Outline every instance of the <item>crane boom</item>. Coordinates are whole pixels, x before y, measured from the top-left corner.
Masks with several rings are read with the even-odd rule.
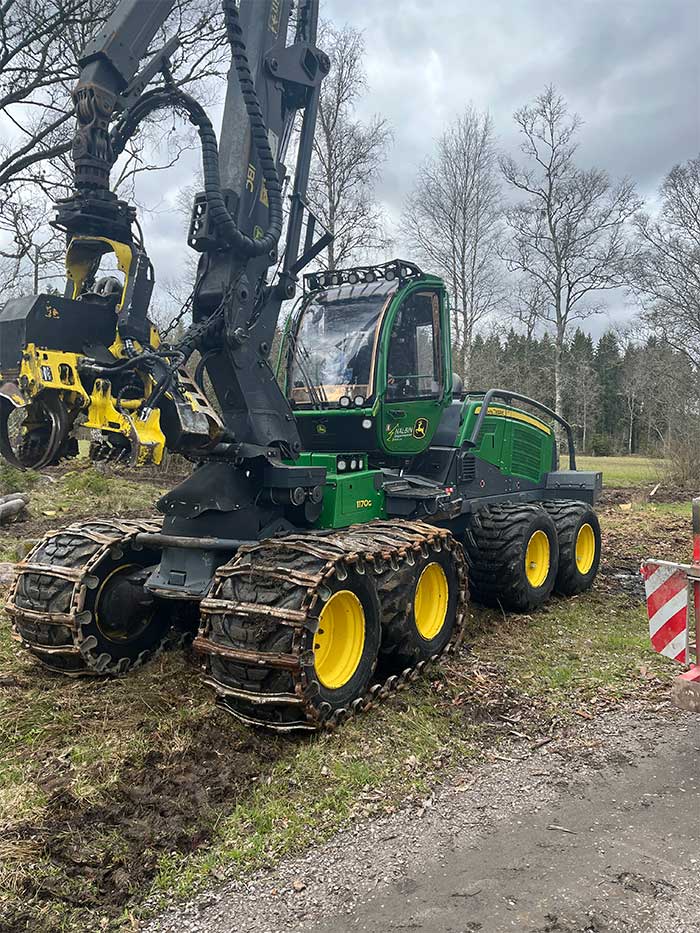
[[[326,56],[315,46],[319,0],[302,0],[293,18],[293,0],[223,0],[222,9],[232,60],[223,119],[221,149],[205,108],[173,80],[168,62],[179,40],[174,35],[142,65],[158,32],[166,25],[174,0],[121,0],[104,26],[82,51],[80,76],[73,93],[77,125],[73,142],[74,192],[56,205],[55,226],[67,235],[67,287],[62,300],[36,295],[10,301],[0,313],[0,447],[5,458],[22,467],[40,467],[67,453],[72,427],[87,409],[86,426],[100,429],[120,451],[128,444],[133,462],[159,461],[166,446],[187,455],[241,459],[241,444],[295,456],[301,445],[287,404],[267,362],[282,301],[293,297],[297,274],[324,243],[298,257],[320,84],[330,65]],[[170,109],[185,115],[199,132],[205,189],[195,200],[187,244],[201,255],[191,302],[194,324],[177,347],[158,347],[158,338],[147,314],[155,277],[136,223],[136,210],[109,189],[111,168],[144,121],[153,113]],[[285,252],[276,278],[270,276],[283,232],[282,185],[288,173],[284,162],[297,113],[303,114]],[[124,281],[97,275],[103,256],[114,253]],[[8,422],[19,407],[27,412],[18,447],[13,447]],[[203,358],[198,387],[182,368],[196,350]],[[220,417],[203,396],[200,383],[206,370],[218,402]],[[116,312],[116,343],[108,336]],[[143,386],[134,398],[134,381]]]

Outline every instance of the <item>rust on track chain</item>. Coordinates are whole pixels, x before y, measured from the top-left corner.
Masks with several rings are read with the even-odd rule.
[[[86,594],[100,585],[95,570],[105,558],[119,559],[126,547],[134,547],[133,540],[138,533],[160,531],[161,522],[148,520],[95,520],[73,524],[64,529],[47,534],[17,566],[6,609],[12,620],[14,636],[49,669],[74,677],[95,674],[119,674],[138,666],[154,656],[149,652],[131,662],[113,662],[108,654],[95,654],[96,639],[83,631],[83,627],[93,616],[85,607]]]
[[[418,678],[426,666],[460,643],[463,632],[468,596],[466,564],[461,547],[448,530],[424,522],[376,521],[335,532],[289,535],[241,548],[235,557],[217,570],[208,597],[201,602],[200,631],[193,647],[204,656],[205,682],[215,689],[219,703],[245,724],[281,731],[331,729],[348,718],[366,710]],[[369,689],[344,708],[335,708],[321,700],[314,666],[313,639],[321,610],[330,593],[329,584],[346,579],[349,572],[369,574],[376,584],[381,608],[383,577],[415,562],[416,557],[445,550],[453,553],[459,585],[454,632],[441,653],[378,682],[371,680]]]

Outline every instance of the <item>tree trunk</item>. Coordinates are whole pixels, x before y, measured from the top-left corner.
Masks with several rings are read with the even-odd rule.
[[[562,371],[565,330],[560,323],[557,327],[555,340],[554,379],[554,397],[555,395],[554,408],[556,414],[562,417],[563,403]],[[560,425],[556,423],[554,428],[557,445],[560,447],[562,439],[562,430]],[[556,312],[559,319],[559,307]],[[557,305],[561,302],[559,298]]]
[[[465,324],[462,345],[462,376],[466,384],[469,384],[471,365],[471,354],[473,339],[473,327],[469,320],[465,320]]]
[[[628,446],[628,453],[630,456],[633,452],[633,437],[634,415],[634,406],[635,405],[631,404],[629,409],[630,415],[629,423]]]

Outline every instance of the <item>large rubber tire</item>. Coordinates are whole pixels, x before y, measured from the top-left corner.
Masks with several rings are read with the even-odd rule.
[[[553,519],[557,532],[559,544],[559,568],[555,584],[555,590],[562,595],[571,596],[587,591],[592,587],[598,572],[601,556],[601,534],[599,520],[592,507],[582,502],[547,501],[542,504]],[[580,546],[577,557],[577,547],[580,535],[586,535],[587,527],[591,536],[594,549],[592,562],[589,566],[588,556],[582,555]]]
[[[470,588],[473,599],[487,606],[497,606],[521,612],[528,612],[544,604],[553,592],[558,571],[559,547],[555,525],[547,511],[538,505],[514,504],[486,506],[475,513],[465,535],[465,549],[469,571]],[[543,582],[536,586],[531,583],[526,572],[526,557],[528,545],[538,531],[546,535],[549,546],[549,567]]]
[[[108,619],[105,583],[116,582],[122,568],[128,568],[146,577],[146,571],[153,563],[153,552],[135,548],[127,540],[120,546],[109,550],[88,572],[82,609],[75,615],[75,581],[29,568],[20,573],[14,597],[15,607],[46,616],[46,622],[30,620],[21,616],[15,619],[15,625],[24,642],[48,668],[68,675],[91,674],[124,674],[140,666],[158,654],[166,643],[172,624],[169,609],[143,594],[144,606],[143,624],[131,629],[121,614],[113,619]],[[43,564],[74,570],[82,569],[103,547],[78,532],[66,531],[49,537],[32,554],[32,559],[38,566]],[[74,612],[76,629],[55,622],[63,616],[67,621]],[[110,637],[109,628],[115,635],[114,621],[123,628],[124,638]],[[137,607],[131,604],[128,621],[136,622]],[[69,649],[64,652],[56,650],[62,647]],[[53,649],[49,654],[43,648]],[[112,600],[111,611],[116,604]]]
[[[322,684],[314,665],[309,665],[308,677],[316,683],[311,701],[319,709],[323,708],[326,719],[336,710],[347,709],[368,690],[377,664],[381,632],[381,614],[378,596],[372,575],[349,569],[345,578],[332,577],[327,580],[323,595],[313,613],[317,619],[333,595],[341,591],[349,591],[357,597],[364,612],[364,641],[360,658],[352,677],[339,687],[332,689]],[[223,614],[214,622],[212,638],[221,646],[268,654],[293,654],[296,634],[292,627],[257,621],[252,622],[232,614]],[[258,693],[262,696],[295,692],[293,674],[283,669],[242,663],[217,655],[211,655],[210,671],[219,683],[229,687]],[[224,582],[220,595],[223,599],[257,602],[281,609],[300,610],[306,591],[301,587],[285,589],[274,579],[264,590],[258,583],[248,584],[244,577],[231,577]],[[290,561],[289,572],[313,572],[321,562],[312,556],[299,557],[295,553]],[[302,634],[302,654],[312,657],[317,633],[305,630]],[[282,707],[283,713],[296,719],[297,709]]]
[[[380,653],[380,668],[387,673],[398,673],[441,654],[452,638],[455,626],[457,605],[460,597],[460,584],[456,552],[443,548],[439,551],[432,549],[416,558],[412,564],[404,563],[396,570],[392,570],[378,578],[378,592],[382,609],[383,629]],[[441,626],[429,639],[420,631],[416,618],[416,593],[420,581],[426,578],[422,575],[433,565],[437,565],[443,573],[447,596],[444,606],[440,608]]]

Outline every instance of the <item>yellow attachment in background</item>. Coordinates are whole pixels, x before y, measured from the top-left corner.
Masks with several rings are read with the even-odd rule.
[[[73,291],[72,298],[76,299],[81,292],[84,282],[94,270],[95,263],[104,255],[111,252],[115,254],[119,270],[124,274],[124,281],[121,298],[117,308],[117,312],[123,306],[135,253],[134,246],[104,237],[97,237],[77,236],[71,240],[66,253],[66,270],[67,278],[73,282]]]
[[[144,421],[128,413],[139,406],[142,399],[127,400],[121,404],[126,413],[117,410],[110,380],[100,379],[95,381],[92,393],[87,392],[80,379],[78,368],[79,354],[37,348],[34,344],[28,344],[23,354],[19,377],[19,386],[26,400],[30,400],[42,392],[52,391],[59,394],[66,407],[72,410],[86,409],[86,419],[82,427],[95,430],[117,432],[130,440],[135,457],[135,464],[161,463],[165,447],[165,438],[160,427],[160,413],[156,408]],[[149,376],[144,391],[149,394],[154,384]]]
[[[37,348],[34,344],[29,343],[23,352],[19,374],[19,386],[27,400],[33,398],[41,392],[47,389],[71,394],[72,407],[87,407],[89,397],[81,382],[78,370],[78,354],[74,353]]]
[[[82,427],[96,430],[117,432],[128,438],[132,445],[132,456],[135,451],[135,465],[140,466],[148,463],[161,464],[165,447],[165,438],[160,426],[160,413],[158,409],[154,409],[145,420],[128,416],[117,409],[112,393],[110,380],[97,379],[92,392],[86,420]],[[132,404],[128,401],[122,404],[125,411]],[[138,404],[142,400],[135,400]]]

